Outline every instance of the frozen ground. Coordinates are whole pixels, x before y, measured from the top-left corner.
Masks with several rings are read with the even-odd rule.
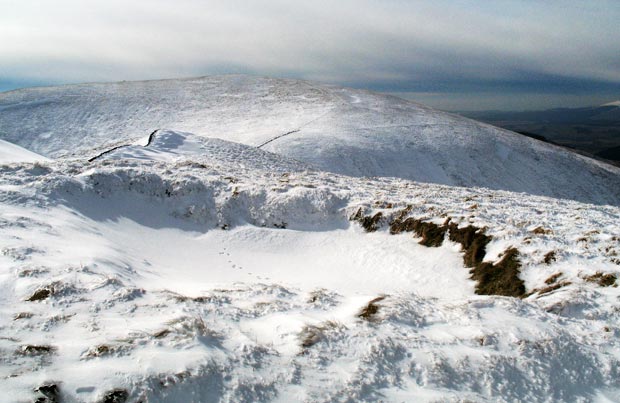
[[[0,138],[49,157],[94,155],[111,147],[136,141],[159,129],[173,129],[250,145],[310,164],[320,170],[352,176],[389,176],[429,183],[508,190],[594,203],[620,205],[620,169],[576,154],[567,150],[484,124],[438,111],[401,99],[369,92],[329,86],[303,81],[237,76],[217,76],[193,79],[77,85],[19,90],[0,94]]]
[[[357,178],[321,171],[260,149],[186,133],[163,130],[87,161],[82,159],[17,163],[0,166],[0,386],[3,402],[29,402],[47,395],[47,402],[310,402],[410,401],[433,402],[620,402],[620,304],[616,278],[620,273],[620,208],[516,193],[418,183],[396,178]],[[511,247],[517,248],[525,294],[520,298],[477,294],[459,244],[446,239],[440,247],[422,246],[414,233],[389,234],[389,221],[400,215],[438,224],[449,219],[461,228],[473,224],[492,237],[483,260],[496,264]],[[355,220],[359,213],[370,218],[381,212],[376,232],[368,232]]]

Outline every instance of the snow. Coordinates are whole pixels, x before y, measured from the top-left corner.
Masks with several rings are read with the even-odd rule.
[[[9,142],[0,139],[0,164],[5,164],[19,162],[49,161],[49,159],[45,157],[27,150]]]
[[[620,100],[611,102],[601,105],[602,106],[620,106]]]
[[[252,161],[254,169],[258,169],[288,172],[306,170],[311,167],[298,161],[252,147],[215,138],[207,138],[188,133],[162,129],[154,132],[146,138],[140,140],[135,143],[121,146],[105,151],[99,156],[92,157],[98,159],[136,159],[148,161],[154,161],[169,162],[187,160],[197,162],[211,157],[210,161],[217,159],[219,164],[244,166],[245,161]]]
[[[620,274],[617,262],[620,209],[514,193],[423,184],[392,178],[353,178],[315,170],[276,171],[274,155],[258,150],[238,165],[229,162],[240,146],[222,141],[207,154],[201,151],[211,140],[167,131],[151,142],[117,149],[92,162],[64,161],[1,167],[0,186],[11,188],[1,198],[0,319],[2,359],[0,387],[10,401],[32,401],[34,388],[48,381],[58,384],[65,401],[98,402],[109,390],[127,389],[130,399],[169,402],[237,401],[560,401],[616,401],[620,396],[618,342],[618,288],[604,288],[583,279],[597,272]],[[552,293],[521,299],[476,295],[458,245],[447,241],[439,248],[422,247],[411,234],[390,235],[386,228],[368,234],[348,218],[361,206],[369,213],[395,214],[410,203],[412,216],[434,220],[446,219],[487,227],[494,240],[489,248],[490,255],[510,245],[521,250],[522,274],[529,291],[545,286],[545,279],[559,271],[570,284]],[[370,300],[383,296],[376,319],[368,322],[357,315]],[[38,288],[54,284],[56,294],[40,302],[26,301]],[[50,345],[56,349],[49,355],[18,353],[26,345]],[[548,266],[540,261],[548,250],[559,250],[557,261]],[[539,225],[554,231],[536,236],[532,231]]]
[[[620,169],[576,154],[568,150],[488,125],[434,110],[396,97],[296,80],[287,80],[241,76],[214,76],[193,79],[77,85],[19,90],[0,94],[0,137],[48,157],[72,156],[80,158],[89,157],[115,146],[133,143],[158,129],[168,129],[255,146],[310,165],[324,171],[353,176],[376,176],[395,177],[429,183],[507,190],[576,200],[589,203],[620,205]]]
[[[165,282],[168,289],[185,295],[198,296],[212,288],[225,287],[236,282],[274,282],[283,286],[308,291],[321,288],[336,289],[343,293],[353,290],[369,295],[407,290],[429,297],[461,298],[473,292],[473,283],[467,280],[467,271],[463,267],[458,248],[448,246],[428,251],[405,236],[392,237],[385,234],[366,235],[359,228],[339,229],[328,231],[299,231],[249,227],[236,228],[229,231],[212,231],[204,234],[168,229],[152,229],[121,218],[118,223],[95,227],[105,238],[114,240],[116,247],[125,249],[131,258],[131,266],[144,273],[143,284],[149,289]],[[385,267],[378,278],[377,266],[380,262]],[[411,261],[417,262],[415,272],[411,270]],[[157,272],[150,273],[150,266],[157,267]],[[363,251],[357,246],[362,243],[366,244]]]
[[[102,402],[110,391],[126,390],[129,402],[331,402],[335,401],[506,402],[620,402],[620,288],[600,285],[595,275],[620,276],[620,207],[474,186],[462,187],[412,181],[404,175],[364,177],[340,174],[335,161],[364,172],[405,172],[413,167],[404,161],[380,162],[382,153],[415,155],[415,169],[437,182],[450,182],[456,176],[447,160],[456,156],[446,144],[477,151],[464,160],[463,180],[486,166],[478,151],[495,164],[529,163],[528,151],[562,165],[564,154],[500,131],[389,97],[295,81],[223,77],[173,82],[101,84],[2,93],[0,123],[23,128],[20,144],[57,157],[53,160],[24,160],[0,166],[0,389],[7,402],[32,402],[43,394],[34,390],[45,384],[57,384],[61,402]],[[446,222],[483,228],[491,238],[484,261],[497,263],[511,247],[519,249],[520,275],[528,294],[521,298],[477,294],[459,244],[447,240],[439,247],[424,247],[413,233],[391,234],[386,222],[404,212],[410,217],[438,224]],[[571,162],[588,170],[567,189],[575,198],[601,187],[590,199],[600,202],[614,196],[612,169],[572,155]],[[428,128],[409,132],[353,131],[352,115],[383,124],[382,120],[428,119]],[[368,233],[352,217],[358,212],[386,217],[376,232]],[[528,178],[538,186],[567,174],[540,164],[536,176]],[[54,109],[64,112],[39,134],[37,120]],[[429,147],[425,153],[406,148],[402,135],[424,139],[415,147]],[[257,148],[275,133],[297,131]],[[378,309],[366,319],[359,314],[372,303]],[[33,114],[19,125],[14,118],[27,110]],[[144,105],[138,102],[144,92],[154,97]],[[207,115],[196,114],[206,105],[214,110]],[[79,109],[71,94],[88,106]],[[448,121],[451,129],[438,129],[439,123]],[[16,132],[0,125],[1,134]],[[521,183],[514,174],[508,185]],[[550,251],[556,259],[543,262]]]

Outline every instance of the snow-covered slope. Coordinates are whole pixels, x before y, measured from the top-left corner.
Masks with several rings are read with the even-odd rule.
[[[230,163],[249,147],[162,130],[139,144],[119,148],[89,162],[80,160],[0,166],[0,389],[6,402],[28,402],[47,396],[42,402],[332,402],[336,401],[505,402],[607,402],[620,400],[620,313],[617,279],[620,274],[620,208],[475,188],[455,188],[391,178],[355,178],[292,166],[293,170],[276,169],[279,157],[257,150],[243,155],[242,164]],[[473,280],[467,266],[466,240],[453,240],[452,235],[469,226],[484,228],[483,266],[492,272],[516,247],[518,271],[505,281],[524,285],[519,298],[475,294],[483,280]],[[429,231],[423,238],[405,230],[404,219],[421,220]],[[423,240],[447,221],[455,225],[433,245]]]
[[[602,106],[616,106],[620,107],[620,100],[618,100],[616,101],[611,102],[601,105]]]
[[[9,142],[0,139],[0,164],[7,164],[7,163],[24,162],[49,161],[49,159],[43,156],[30,151]]]
[[[52,88],[34,88],[0,94],[0,137],[47,156],[92,156],[110,147],[135,141],[158,129],[168,128],[250,145],[310,164],[321,170],[355,176],[391,176],[418,181],[463,186],[477,186],[571,199],[600,204],[620,205],[620,169],[529,138],[460,117],[436,111],[402,99],[364,91],[341,88],[294,80],[281,80],[240,76],[219,76],[195,79],[74,85]]]
[[[188,161],[196,163],[204,162],[217,165],[222,167],[233,166],[237,169],[268,170],[274,172],[289,172],[302,171],[310,169],[308,165],[288,158],[253,147],[220,139],[203,137],[188,133],[163,129],[155,131],[145,138],[132,144],[118,146],[104,151],[90,158],[90,162],[97,160],[116,159],[135,159],[147,161],[175,162]]]

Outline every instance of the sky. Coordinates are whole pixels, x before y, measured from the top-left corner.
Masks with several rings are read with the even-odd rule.
[[[0,91],[31,86],[86,82],[154,79],[237,73],[305,79],[390,93],[442,109],[463,111],[487,109],[516,110],[593,105],[620,99],[620,0],[498,0],[490,1],[458,0],[321,0],[305,1],[283,0],[174,0],[0,0]]]

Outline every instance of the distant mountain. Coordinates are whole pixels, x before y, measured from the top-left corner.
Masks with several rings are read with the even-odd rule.
[[[594,157],[604,159],[620,165],[620,158],[616,152],[608,151],[620,146],[620,101],[615,101],[598,106],[579,108],[566,108],[537,111],[516,112],[504,111],[489,111],[461,112],[462,115],[489,123],[506,129],[528,134],[567,147]]]
[[[600,151],[600,152],[596,154],[602,158],[603,158],[614,161],[620,161],[620,146],[615,146],[617,147],[613,147]]]
[[[36,152],[52,157],[69,156],[90,158],[98,152],[142,138],[157,129],[171,129],[245,144],[301,161],[321,170],[352,176],[371,176],[393,177],[440,184],[508,190],[596,203],[620,204],[620,169],[576,154],[565,149],[459,116],[442,112],[402,99],[375,93],[301,81],[237,76],[215,76],[195,79],[77,85],[19,90],[0,94],[0,137]]]
[[[599,106],[576,108],[561,108],[538,111],[484,111],[464,112],[463,114],[466,116],[483,120],[504,121],[514,121],[531,122],[555,124],[583,124],[587,122],[593,122],[620,121],[620,101],[616,101]]]

